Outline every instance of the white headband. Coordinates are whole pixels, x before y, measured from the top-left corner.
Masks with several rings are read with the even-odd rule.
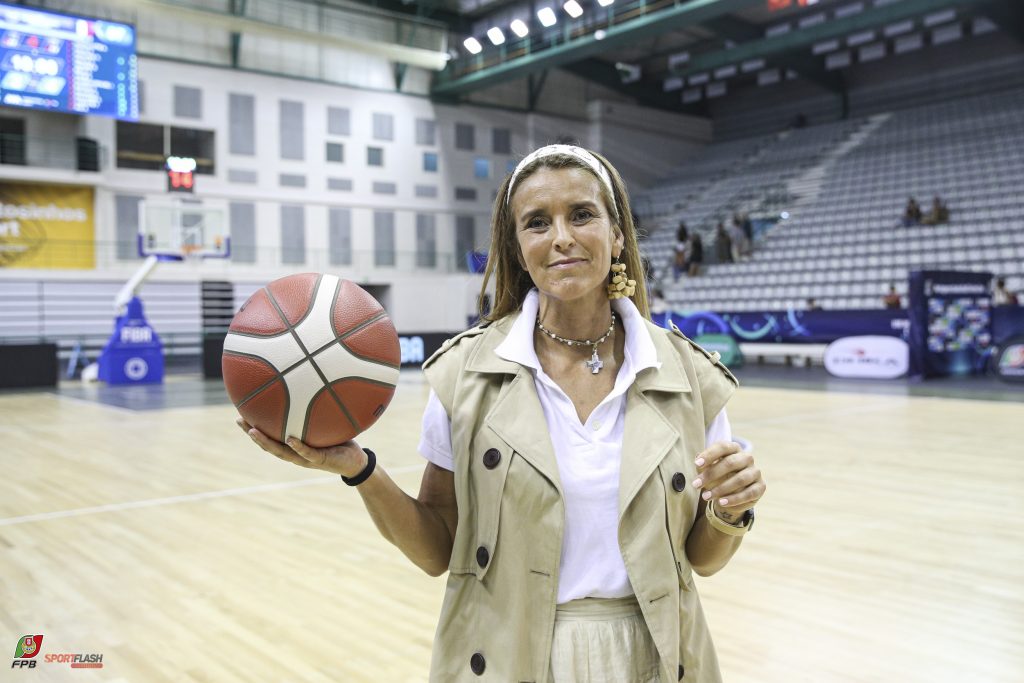
[[[539,148],[522,159],[515,169],[509,182],[506,200],[507,205],[510,201],[512,192],[517,177],[524,168],[539,158],[559,154],[572,156],[586,164],[604,184],[614,202],[614,192],[610,176],[606,168],[596,157],[586,150],[577,146],[562,144],[555,144]]]

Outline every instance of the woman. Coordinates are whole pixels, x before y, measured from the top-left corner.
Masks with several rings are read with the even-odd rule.
[[[528,155],[505,182],[495,202],[491,247],[485,280],[496,277],[496,293],[488,322],[447,342],[423,367],[432,389],[424,417],[420,452],[429,460],[417,499],[405,495],[354,441],[328,450],[281,444],[240,423],[261,446],[284,460],[341,474],[357,487],[380,531],[426,572],[450,574],[434,645],[431,681],[720,681],[718,664],[690,572],[708,576],[724,566],[753,522],[751,510],[766,488],[751,456],[733,443],[724,407],[736,384],[728,370],[676,331],[663,330],[648,321],[645,287],[629,278],[642,271],[625,186],[606,159],[577,147],[553,144]]]

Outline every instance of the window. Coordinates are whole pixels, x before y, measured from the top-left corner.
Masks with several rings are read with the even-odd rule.
[[[416,219],[416,266],[423,268],[436,268],[436,217],[431,214],[417,214]]]
[[[129,195],[115,195],[115,221],[117,245],[117,258],[123,260],[140,259],[137,243],[139,232],[139,207],[142,197]]]
[[[474,176],[479,179],[489,179],[491,172],[491,165],[489,160],[485,158],[476,158],[474,161]]]
[[[436,145],[436,121],[428,119],[416,119],[416,144],[421,145]]]
[[[348,108],[328,107],[327,111],[328,135],[335,135],[346,136],[350,135],[350,112]]]
[[[477,199],[477,192],[475,188],[459,187],[455,187],[455,200],[474,201]]]
[[[344,148],[342,143],[326,142],[326,161],[331,162],[336,162],[340,163],[344,162]]]
[[[301,174],[279,174],[279,184],[284,187],[298,187],[302,188],[306,187],[306,176]]]
[[[373,139],[378,140],[389,141],[393,140],[393,124],[394,118],[391,114],[379,113],[373,113]]]
[[[159,125],[129,122],[118,120],[116,124],[117,156],[117,167],[121,168],[153,170],[164,170],[166,161],[164,134],[164,127]]]
[[[229,206],[230,233],[231,245],[231,260],[235,262],[248,263],[256,263],[256,222],[255,203],[231,202]]]
[[[492,132],[492,149],[494,154],[511,154],[511,133],[509,129],[494,128]]]
[[[173,100],[174,116],[182,118],[201,118],[202,100],[202,94],[200,89],[191,87],[179,86],[175,85],[173,91]]]
[[[475,246],[475,220],[474,216],[456,216],[455,247],[455,251],[456,267],[462,271],[469,271],[466,255],[474,250]]]
[[[186,128],[170,127],[170,146],[169,155],[173,156],[194,158],[197,165],[195,173],[211,175],[215,172],[214,160],[215,156],[214,131],[201,130]]]
[[[383,148],[375,147],[367,147],[367,164],[370,166],[376,166],[380,167],[384,165],[384,152]]]
[[[239,155],[255,155],[255,98],[251,95],[229,93],[228,121],[229,125],[229,153]]]
[[[375,181],[372,184],[372,192],[375,194],[384,194],[393,195],[397,193],[397,188],[396,183]]]
[[[352,264],[351,235],[351,210],[347,208],[335,207],[329,207],[329,239],[328,250],[331,265],[347,266]]]
[[[421,198],[438,198],[438,187],[433,185],[415,185],[414,192],[415,196]]]
[[[423,152],[423,170],[426,172],[437,172],[438,164],[438,155],[434,152]]]
[[[475,150],[475,130],[473,124],[455,123],[455,145],[456,149],[465,150]]]
[[[158,125],[116,121],[117,152],[117,167],[122,168],[164,171],[167,156],[189,157],[196,160],[197,166],[195,173],[211,175],[215,173],[215,135],[214,131],[177,127],[169,127],[169,147],[166,127]]]
[[[394,212],[374,211],[374,261],[376,266],[395,266],[395,239]]]
[[[329,177],[327,180],[327,189],[335,191],[352,191],[353,187],[353,180],[346,178],[339,178]]]
[[[279,122],[280,158],[290,160],[304,160],[304,103],[296,101],[280,100],[279,105]]]
[[[304,207],[292,205],[281,205],[281,260],[283,264],[305,264],[305,234]]]
[[[227,179],[229,183],[244,184],[257,184],[258,180],[258,175],[256,171],[245,169],[227,169]]]

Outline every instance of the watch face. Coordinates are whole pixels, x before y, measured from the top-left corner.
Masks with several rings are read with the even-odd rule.
[[[754,510],[751,509],[745,512],[743,520],[743,526],[747,528],[748,532],[752,527],[754,522],[755,516]]]

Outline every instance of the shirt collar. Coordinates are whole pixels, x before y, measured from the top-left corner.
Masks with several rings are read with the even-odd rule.
[[[495,349],[494,353],[504,359],[538,371],[541,367],[535,351],[534,342],[534,331],[539,309],[539,291],[535,288],[528,292],[523,302],[521,313],[515,321],[504,340]],[[626,361],[634,375],[647,368],[661,368],[654,343],[641,314],[631,299],[625,297],[611,301],[613,309],[623,321],[625,332],[625,351]]]

